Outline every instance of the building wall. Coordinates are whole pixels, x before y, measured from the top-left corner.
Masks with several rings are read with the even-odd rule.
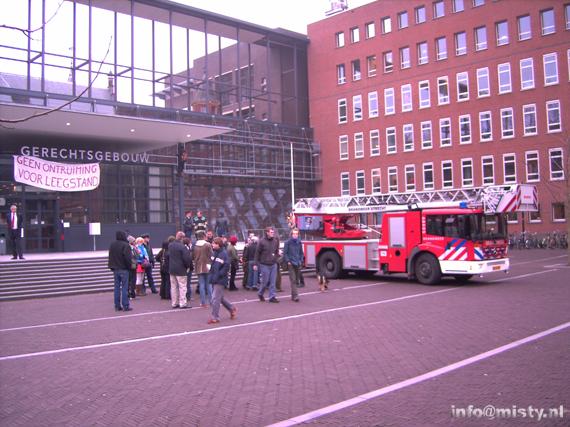
[[[463,0],[464,10],[454,12],[455,1],[379,1],[347,11],[310,25],[308,31],[310,42],[308,52],[310,119],[316,140],[322,148],[323,179],[318,188],[319,196],[341,195],[341,173],[349,174],[349,194],[372,193],[372,170],[379,169],[381,193],[389,191],[388,169],[397,167],[397,192],[424,190],[423,163],[433,163],[434,189],[443,189],[442,161],[452,161],[452,181],[447,183],[455,189],[471,184],[462,180],[462,159],[472,159],[473,186],[483,185],[482,157],[492,156],[494,163],[494,185],[512,181],[537,183],[541,208],[540,221],[525,220],[526,229],[541,231],[565,228],[564,221],[553,221],[552,203],[564,203],[568,189],[567,182],[567,154],[570,144],[569,118],[570,42],[569,5],[557,0],[523,1],[479,1],[480,6],[474,6],[473,0]],[[521,90],[520,60],[529,58],[533,61],[534,83],[532,88]],[[535,105],[537,133],[525,135],[523,120],[523,105],[530,109]],[[510,64],[511,90],[499,93],[498,64]],[[553,9],[555,31],[542,36],[541,11]],[[490,87],[489,96],[479,96],[477,70],[487,68]],[[519,41],[518,16],[530,16],[531,38]],[[509,107],[513,112],[514,136],[502,135],[501,114],[507,114]],[[440,119],[447,119],[451,125],[451,144],[441,147]],[[480,138],[480,113],[491,115],[491,138]],[[545,84],[545,56],[557,58],[557,72],[551,74],[553,82]],[[497,46],[496,23],[506,21],[508,28],[508,43]],[[448,81],[449,103],[439,103],[438,78],[445,76]],[[475,28],[486,26],[487,48],[476,50]],[[460,116],[470,118],[471,136],[460,143]],[[458,100],[458,79],[467,72],[468,99]],[[463,32],[466,37],[466,54],[456,55],[455,34]],[[516,174],[504,174],[504,155],[515,155]],[[429,84],[429,104],[420,109],[420,81]],[[392,87],[394,91],[394,114],[387,114],[384,92]],[[431,122],[431,145],[422,146],[422,122]],[[436,39],[446,38],[447,58],[436,59]],[[402,69],[398,50],[407,46],[410,50],[410,67]],[[403,111],[402,87],[411,86],[411,110]],[[395,129],[396,140],[395,151],[388,153],[386,130]],[[367,96],[376,91],[378,96],[378,116],[372,115]],[[404,147],[403,133],[406,125],[413,127],[413,146]],[[418,45],[427,42],[428,58],[426,63],[419,65]],[[370,132],[377,130],[379,135],[379,154],[372,154]],[[353,60],[361,60],[361,79],[353,79],[350,66]],[[347,104],[347,121],[339,124],[339,101],[343,98]],[[559,106],[559,127],[552,112],[549,127],[546,106]],[[393,55],[393,70],[384,70],[383,54],[390,51]],[[425,6],[426,22],[416,24],[415,8]],[[409,27],[398,29],[398,14],[407,11]],[[362,97],[362,120],[355,116],[355,95]],[[367,58],[376,55],[376,73],[367,73]],[[339,81],[336,67],[343,64],[346,69],[346,81]],[[382,25],[384,17],[391,19],[391,32],[382,33]],[[340,141],[343,136],[348,142],[345,157],[341,160]],[[415,168],[415,178],[406,182],[406,166]],[[434,18],[435,3],[444,7],[444,16]],[[337,48],[336,33],[344,33],[345,45]],[[357,189],[356,174],[364,173],[364,186]],[[360,41],[351,43],[352,28],[358,28]],[[361,132],[363,137],[362,150],[356,150],[355,140]],[[374,23],[375,35],[367,37],[367,23]],[[527,166],[526,156],[538,155],[538,167],[533,159]],[[562,159],[551,158],[552,154],[562,153]],[[518,226],[510,226],[515,230],[522,225],[519,213]]]

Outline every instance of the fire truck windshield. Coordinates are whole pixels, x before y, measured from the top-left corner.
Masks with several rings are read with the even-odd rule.
[[[506,227],[506,218],[501,214],[496,214],[488,215],[482,213],[478,214],[457,214],[435,215],[426,215],[426,230],[427,234],[440,236],[473,240],[488,240],[505,239],[507,234]]]

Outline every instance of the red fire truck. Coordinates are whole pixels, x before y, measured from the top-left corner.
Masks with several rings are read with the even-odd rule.
[[[305,236],[303,243],[307,267],[315,267],[328,278],[337,278],[349,272],[370,275],[380,272],[385,274],[402,273],[424,284],[434,284],[439,282],[442,276],[453,276],[459,281],[468,281],[472,276],[499,271],[507,272],[509,268],[506,213],[538,210],[536,186],[524,184],[503,186],[490,186],[467,189],[316,198],[298,200],[294,209],[296,224]],[[375,222],[380,226],[378,230],[361,224]]]

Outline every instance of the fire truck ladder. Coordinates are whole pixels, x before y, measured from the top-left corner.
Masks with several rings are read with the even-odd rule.
[[[470,188],[399,193],[395,193],[301,199],[295,205],[295,214],[335,214],[379,212],[420,208],[438,208],[467,206],[472,207],[481,207],[485,213],[492,213],[526,211],[538,211],[538,199],[535,185],[526,184],[515,184],[511,185],[476,187]]]

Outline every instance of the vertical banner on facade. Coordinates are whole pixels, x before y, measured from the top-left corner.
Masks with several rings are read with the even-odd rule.
[[[35,157],[14,155],[14,180],[21,183],[48,190],[68,192],[73,192],[94,190],[98,187],[100,180],[100,167],[98,163],[78,164],[68,164],[48,161]]]

